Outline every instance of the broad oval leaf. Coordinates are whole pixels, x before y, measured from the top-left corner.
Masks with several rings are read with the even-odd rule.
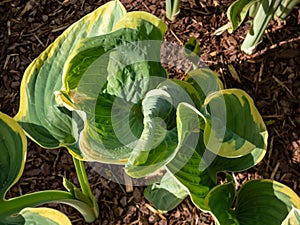
[[[234,212],[232,209],[232,206],[236,196],[236,192],[235,187],[233,182],[229,181],[229,182],[224,184],[215,186],[208,194],[205,199],[205,204],[210,208],[210,212],[215,220],[216,224],[219,225],[239,225]],[[231,176],[227,176],[228,179]]]
[[[167,166],[168,168],[181,183],[187,188],[188,192],[191,197],[193,202],[201,209],[207,211],[211,211],[210,207],[205,203],[205,199],[213,187],[217,184],[216,179],[217,173],[221,171],[237,171],[244,170],[254,165],[261,160],[265,153],[265,149],[255,148],[251,152],[236,158],[231,158],[223,157],[213,153],[205,144],[204,139],[204,130],[209,128],[209,116],[208,118],[198,110],[190,105],[188,104],[182,103],[178,106],[177,113],[178,118],[177,123],[179,127],[181,127],[179,134],[179,143],[181,143],[181,147],[172,161]]]
[[[201,156],[196,152],[191,156],[187,158],[184,153],[185,152],[178,151],[177,155],[174,158],[167,166],[171,173],[174,173],[175,178],[184,186],[186,187],[187,191],[191,198],[194,204],[202,210],[207,212],[211,209],[205,204],[205,198],[209,192],[216,184],[214,180],[211,177],[208,170],[200,170],[199,168],[201,164]],[[181,167],[180,171],[177,167]]]
[[[73,144],[78,140],[78,127],[72,116],[72,113],[63,107],[59,106],[56,102],[54,92],[62,88],[62,79],[63,69],[67,58],[73,50],[81,38],[88,37],[92,37],[110,32],[115,23],[127,12],[119,1],[111,1],[86,16],[72,25],[65,31],[37,58],[32,62],[25,72],[21,85],[21,98],[19,111],[15,118],[19,122],[30,138],[45,148],[55,148],[61,146],[67,146],[80,155],[80,153]]]
[[[250,225],[254,224],[259,225],[267,224],[278,225],[288,224],[290,222],[295,221],[298,225],[297,215],[299,219],[299,213],[300,199],[295,192],[294,192],[288,187],[276,181],[270,180],[252,180],[243,185],[236,198],[235,188],[233,182],[229,179],[230,182],[222,185],[218,185],[210,191],[205,200],[206,203],[214,217],[217,225],[222,225],[226,224],[235,225]]]
[[[179,183],[175,177],[168,172],[163,176],[159,184],[153,184],[147,187],[144,192],[144,195],[147,200],[153,203],[156,208],[157,209],[163,212],[165,212],[169,211],[173,209],[178,205],[186,198],[188,194],[184,187]]]
[[[159,61],[159,57],[162,35],[160,29],[150,22],[144,19],[139,19],[139,24],[135,29],[127,28],[121,28],[109,34],[96,37],[82,39],[75,50],[69,57],[68,62],[64,75],[64,87],[61,92],[57,93],[57,99],[61,101],[67,108],[77,111],[82,117],[85,123],[80,138],[79,146],[82,153],[87,159],[105,162],[109,162],[125,164],[137,140],[140,136],[143,129],[143,115],[141,109],[141,102],[145,94],[167,78],[165,70],[161,65]],[[128,14],[121,18],[126,20]],[[129,15],[139,15],[139,13]]]
[[[243,185],[238,194],[236,202],[235,213],[238,220],[241,225],[253,225],[251,224],[262,225],[268,224],[277,225],[281,225],[293,207],[299,209],[300,209],[300,199],[298,195],[292,190],[288,187],[276,181],[270,180],[252,180]]]
[[[66,215],[54,209],[42,207],[38,208],[25,208],[19,213],[24,219],[25,220],[24,225],[69,225],[73,224],[71,222]]]
[[[196,108],[200,109],[204,103],[207,96],[212,93],[223,89],[223,85],[220,79],[218,74],[211,70],[206,68],[200,68],[202,69],[198,69],[190,71],[185,78],[185,81],[189,83],[197,90],[198,94],[200,97],[201,104]]]
[[[206,147],[214,153],[223,157],[230,158],[242,157],[252,152],[256,149],[266,150],[268,134],[267,130],[262,118],[254,104],[254,103],[250,96],[244,91],[237,89],[229,89],[216,92],[207,97],[205,103],[205,115],[208,119],[208,125],[204,131],[204,143]]]
[[[0,185],[0,203],[4,201],[5,195],[8,190],[12,186],[18,181],[21,176],[23,171],[26,158],[26,153],[27,143],[25,135],[22,129],[18,123],[8,116],[0,112]]]

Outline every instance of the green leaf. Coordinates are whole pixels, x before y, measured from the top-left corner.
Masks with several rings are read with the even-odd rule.
[[[92,203],[89,199],[88,196],[84,195],[80,190],[80,189],[76,187],[73,183],[69,181],[64,177],[63,178],[63,184],[64,186],[68,191],[69,192],[75,197],[73,198],[82,202],[84,202],[89,205],[92,205]]]
[[[73,117],[73,113],[58,105],[55,100],[54,91],[62,89],[62,76],[67,57],[74,49],[78,42],[81,38],[97,36],[102,34],[109,33],[118,20],[127,12],[119,1],[112,1],[102,6],[72,25],[62,34],[37,58],[32,62],[25,72],[21,85],[21,99],[19,111],[15,118],[22,125],[29,137],[45,148],[55,148],[61,146],[67,146],[80,155],[80,153],[74,144],[77,142],[79,129],[77,123]]]
[[[235,190],[233,182],[229,178],[229,182],[225,184],[216,186],[210,191],[205,200],[210,209],[210,211],[215,219],[217,225],[253,225],[251,224],[261,225],[265,224],[280,225],[291,223],[295,220],[294,224],[298,224],[297,217],[299,217],[299,212],[300,200],[296,193],[294,192],[288,187],[278,182],[271,180],[252,180],[243,185],[238,194],[237,199],[235,196]]]
[[[33,225],[31,224],[38,225],[69,225],[73,224],[71,222],[66,215],[56,210],[48,208],[42,207],[40,208],[27,208],[23,209],[20,213],[25,220],[24,225]]]
[[[275,13],[274,14],[274,19],[280,18],[278,19],[282,20],[285,20],[286,18],[295,7],[296,5],[300,3],[300,0],[283,0],[280,5],[277,9]]]
[[[184,151],[181,152],[179,151],[176,156],[167,166],[171,173],[173,173],[176,178],[181,184],[185,186],[194,204],[202,210],[207,212],[209,209],[205,203],[205,198],[209,192],[216,184],[214,180],[211,177],[207,169],[201,170],[199,168],[203,162],[201,156],[196,152],[191,156],[187,158]]]
[[[238,28],[242,23],[246,17],[249,10],[252,5],[259,1],[260,0],[238,0],[233,3],[230,6],[227,11],[227,16],[230,22],[231,26],[231,27],[229,30],[230,33]]]
[[[220,79],[219,78],[219,74],[218,74],[211,70],[206,68],[200,68],[202,69],[197,69],[189,72],[185,78],[185,81],[191,84],[196,90],[197,91],[200,98],[201,105],[200,105],[196,107],[200,109],[204,103],[205,100],[208,95],[212,93],[220,90],[223,89],[223,85]]]
[[[25,135],[22,129],[17,122],[8,116],[0,112],[0,185],[0,204],[4,201],[5,195],[10,188],[18,181],[22,174],[24,167],[26,156],[26,151],[27,143]]]
[[[201,50],[200,49],[199,43],[195,36],[191,36],[188,41],[184,44],[184,54],[186,58],[190,60],[193,64],[194,67],[197,67],[198,62],[199,62]]]
[[[142,102],[142,110],[144,117],[143,123],[144,127],[142,134],[134,148],[126,165],[126,171],[130,176],[137,177],[142,177],[153,173],[168,163],[175,155],[181,145],[178,141],[178,135],[176,123],[176,108],[181,102],[185,102],[194,105],[194,102],[199,102],[199,96],[196,95],[196,92],[193,86],[183,81],[176,80],[174,81],[168,80],[163,82],[155,89],[148,92]]]
[[[17,213],[24,208],[29,206],[31,207],[51,202],[60,202],[68,204],[79,210],[87,221],[91,222],[96,219],[94,213],[91,209],[85,202],[89,202],[85,199],[86,197],[77,189],[72,189],[73,196],[67,192],[59,191],[44,191],[27,194],[7,200],[4,198],[7,192],[19,179],[23,173],[26,156],[26,150],[27,146],[26,137],[20,125],[14,120],[8,116],[0,112],[0,185],[0,224],[24,224],[24,219],[20,216],[17,216]],[[50,219],[48,224],[56,224],[54,223],[50,223]],[[68,224],[63,222],[58,224]],[[31,224],[30,222],[26,222],[25,224]]]
[[[280,5],[282,1],[283,0],[264,0],[266,1],[261,1],[257,11],[253,20],[252,27],[250,31],[246,36],[241,47],[241,50],[248,54],[252,54],[255,49],[260,42],[262,38],[267,26],[272,18],[274,14]]]
[[[149,13],[141,11],[136,11],[138,12],[129,12],[118,21],[113,28],[113,32],[119,29],[126,28],[137,29],[140,25],[141,24],[145,22],[150,23],[155,26],[158,30],[157,34],[160,33],[160,35],[158,35],[159,39],[163,39],[164,35],[166,32],[168,28],[164,21],[153,15]],[[149,33],[149,31],[146,32]]]
[[[297,208],[292,207],[292,209],[289,213],[285,220],[283,221],[281,225],[295,225],[299,224],[300,218],[300,209],[295,209]]]
[[[169,20],[174,21],[177,16],[180,12],[180,0],[166,0],[166,16]]]
[[[238,172],[243,171],[252,167],[258,163],[262,160],[267,150],[263,149],[257,148],[250,153],[240,157],[234,158],[229,158],[216,155],[210,151],[206,151],[206,160],[211,163],[210,164],[209,170],[211,175],[215,177],[217,173],[223,171]]]
[[[159,184],[153,184],[145,189],[144,195],[147,200],[153,203],[155,207],[159,210],[163,212],[165,212],[169,211],[173,209],[178,205],[186,198],[188,194],[187,192],[169,172],[167,172],[163,177]]]
[[[238,194],[236,202],[235,213],[238,220],[240,224],[245,225],[253,225],[251,224],[262,225],[268,224],[277,225],[281,225],[293,207],[299,209],[300,209],[300,199],[298,195],[288,187],[278,182],[270,180],[254,180],[246,183],[241,189]]]
[[[206,162],[201,159],[205,148],[201,134],[201,127],[203,127],[205,123],[205,119],[201,113],[191,105],[186,103],[182,103],[177,106],[178,141],[178,145],[176,155],[167,165],[168,169],[183,186],[185,186],[194,204],[203,210],[208,210],[204,200],[209,191],[215,184],[215,180],[211,177],[207,168]]]
[[[234,183],[230,181],[230,182],[220,185],[218,185],[211,190],[208,194],[205,199],[205,204],[211,209],[209,210],[214,218],[217,225],[240,225],[235,217],[235,212],[231,209],[236,196],[236,193]]]
[[[179,142],[180,147],[176,155],[167,166],[170,171],[188,190],[193,202],[201,209],[207,211],[211,210],[204,201],[209,192],[216,184],[216,176],[219,171],[239,171],[251,167],[260,161],[264,155],[266,150],[266,145],[265,141],[267,134],[263,123],[251,99],[243,91],[237,90],[220,90],[208,96],[205,106],[208,107],[208,102],[210,108],[201,112],[189,104],[181,103],[177,109],[177,118]],[[233,157],[236,144],[234,143],[235,139],[224,138],[226,133],[231,134],[233,131],[239,134],[239,138],[249,140],[254,144],[248,148],[244,148],[237,157]],[[228,111],[229,113],[222,119],[222,108],[227,109],[226,107],[236,110],[236,112]],[[238,129],[241,124],[245,124],[245,118],[249,119],[248,125],[252,127],[247,132],[247,128]],[[223,148],[225,155],[220,155],[219,149]],[[244,115],[242,121],[240,121],[240,115]],[[215,119],[213,127],[212,124],[211,119]],[[218,135],[220,135],[220,141],[217,140]],[[257,131],[257,128],[262,128],[262,130]],[[224,140],[229,141],[228,145]],[[214,100],[218,100],[212,104],[211,104]],[[242,133],[243,130],[246,129],[246,132]],[[224,102],[220,104],[219,100]],[[225,118],[225,122],[221,120]],[[221,134],[225,135],[221,138]]]
[[[205,101],[205,112],[208,119],[207,126],[204,131],[204,143],[207,148],[214,153],[223,157],[234,158],[244,156],[252,152],[256,149],[262,149],[265,153],[267,142],[268,134],[262,118],[254,104],[254,103],[250,96],[243,91],[238,89],[228,89],[216,92],[207,97]]]
[[[161,41],[162,34],[160,28],[155,26],[149,21],[140,18],[138,13],[136,13],[139,22],[141,23],[135,29],[127,28],[121,28],[109,34],[90,38],[82,39],[68,60],[68,66],[65,71],[64,77],[64,89],[59,93],[57,93],[57,99],[61,101],[67,108],[75,110],[81,114],[85,124],[84,128],[81,134],[79,145],[82,152],[85,157],[92,160],[125,164],[137,140],[141,135],[143,128],[143,116],[141,108],[141,102],[146,93],[153,88],[166,79],[167,75],[164,69],[159,62]],[[126,20],[127,14],[121,21]]]

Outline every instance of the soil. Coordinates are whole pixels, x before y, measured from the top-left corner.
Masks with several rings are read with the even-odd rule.
[[[260,178],[270,178],[281,182],[292,188],[296,193],[300,194],[300,55],[300,10],[297,6],[288,17],[286,21],[281,22],[273,20],[267,28],[262,42],[254,54],[250,56],[241,52],[239,48],[250,26],[245,24],[232,34],[225,32],[219,36],[212,35],[215,30],[228,22],[226,16],[226,10],[232,1],[222,0],[208,0],[199,2],[192,0],[182,0],[181,11],[174,23],[167,21],[169,29],[165,37],[167,41],[183,45],[191,35],[197,37],[201,48],[201,57],[204,63],[212,69],[220,74],[226,88],[240,88],[246,91],[253,99],[267,125],[269,136],[267,154],[261,163],[247,171],[234,174],[239,186],[248,180]],[[105,3],[105,1],[84,0],[41,0],[37,1],[1,0],[0,8],[0,111],[12,116],[16,115],[19,104],[19,92],[20,84],[24,71],[31,61],[36,57],[65,30],[68,26],[96,8]],[[100,217],[92,224],[171,224],[215,224],[210,216],[197,209],[188,198],[175,209],[164,215],[157,213],[143,197],[143,187],[134,187],[131,191],[124,186],[102,177],[91,169],[90,165],[86,164],[88,174],[92,189],[99,203],[100,211]],[[72,159],[65,149],[47,150],[41,148],[29,140],[27,160],[24,173],[19,182],[8,192],[8,197],[15,196],[39,190],[54,189],[64,189],[62,185],[62,175],[78,185]],[[121,0],[128,11],[139,10],[147,11],[161,18],[165,19],[164,1],[148,0]],[[68,215],[73,224],[86,224],[80,215],[73,209],[64,205],[50,204]],[[179,72],[172,68],[168,68],[172,77],[180,76]]]

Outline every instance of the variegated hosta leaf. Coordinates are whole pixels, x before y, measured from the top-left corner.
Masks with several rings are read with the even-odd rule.
[[[205,198],[209,192],[211,188],[212,188],[216,185],[215,180],[213,180],[209,173],[208,169],[201,170],[199,169],[201,162],[201,158],[200,154],[195,151],[192,156],[186,157],[184,149],[183,151],[178,151],[176,156],[167,166],[171,173],[174,173],[175,178],[184,186],[186,187],[187,191],[191,198],[194,204],[204,211],[208,211],[210,209],[206,205],[204,201]]]
[[[168,163],[175,155],[181,144],[178,145],[178,136],[175,111],[178,105],[182,102],[187,102],[194,106],[194,101],[199,103],[199,96],[196,96],[196,91],[191,85],[183,81],[174,81],[168,80],[158,85],[157,89],[148,92],[142,102],[142,111],[144,119],[143,122],[144,129],[131,154],[125,169],[128,174],[133,177],[142,177],[153,173]],[[190,95],[191,92],[195,95]]]
[[[188,104],[183,103],[178,106],[177,113],[177,118],[180,118],[177,123],[181,125],[183,129],[178,132],[184,138],[179,138],[182,147],[178,151],[175,157],[167,166],[170,171],[187,189],[194,203],[203,210],[209,211],[210,209],[205,203],[205,199],[210,190],[216,185],[216,176],[219,171],[238,171],[246,169],[253,166],[260,161],[265,153],[265,148],[252,148],[245,152],[245,155],[236,158],[228,157],[223,157],[213,153],[205,144],[204,131],[211,128],[209,124],[210,117],[206,118],[200,111]],[[261,136],[259,132],[254,135]],[[220,142],[218,148],[223,144]],[[231,150],[234,151],[231,147],[227,147]],[[215,139],[215,135],[210,138]]]
[[[71,222],[66,215],[54,209],[47,208],[43,207],[39,208],[26,208],[21,211],[20,214],[24,219],[25,220],[24,225],[69,225],[73,224]]]
[[[206,210],[206,206],[204,203],[204,199],[211,188],[215,185],[215,181],[211,177],[205,163],[202,159],[202,154],[205,149],[201,135],[201,129],[205,123],[205,118],[201,117],[201,113],[195,108],[189,104],[185,103],[180,103],[177,108],[177,121],[179,141],[176,154],[172,161],[167,164],[167,168],[182,185],[185,186],[194,203],[203,210]]]
[[[299,216],[300,200],[299,196],[288,187],[276,181],[270,180],[252,180],[243,185],[239,192],[235,202],[235,206],[232,205],[235,198],[235,193],[233,184],[231,182],[223,185],[216,186],[209,194],[206,199],[206,203],[210,207],[218,225],[229,224],[237,224],[250,225],[254,224],[259,225],[263,225],[267,224],[278,225],[288,224],[294,220],[298,225],[299,221],[295,220]]]
[[[186,114],[183,110],[177,110],[177,123],[172,125],[173,130],[169,129],[165,134],[158,132],[157,126],[150,124],[156,121],[152,119],[144,118],[144,124],[145,128],[141,140],[146,145],[138,146],[132,154],[126,167],[126,171],[132,176],[144,176],[143,170],[148,173],[153,172],[161,166],[166,165],[174,156],[178,150],[185,151],[187,163],[189,157],[193,155],[194,148],[197,146],[197,142],[194,136],[190,136],[190,133],[195,131],[195,130],[199,132],[200,126],[197,115],[190,122],[185,122],[189,120],[188,110]],[[144,108],[148,107],[150,112],[154,112],[157,107],[156,111],[161,110],[161,116],[162,118],[167,115],[167,111],[162,111],[169,104],[165,104],[162,100],[164,95],[159,89],[164,90],[169,99],[168,101],[174,109],[181,103],[189,103],[192,107],[194,106],[200,108],[203,103],[206,96],[212,92],[220,90],[223,86],[215,73],[207,69],[198,69],[190,72],[184,83],[184,81],[174,80],[171,82],[165,82],[159,86],[157,90],[149,94],[151,101],[155,100],[155,104],[149,104],[146,97],[143,102]],[[164,137],[168,137],[166,134],[170,134],[177,131],[179,140],[177,145],[177,137],[173,135],[173,138],[166,139],[167,145],[164,146],[163,151],[158,148],[153,149],[148,145],[152,146],[151,141],[152,140],[151,136],[155,136],[162,141]],[[170,127],[170,123],[175,122],[175,115],[169,113],[167,126]],[[184,161],[179,168],[177,164],[177,170],[184,166]],[[186,141],[191,137],[190,144]],[[153,114],[152,117],[156,118],[157,114]],[[144,110],[145,111],[144,115],[149,114]]]
[[[161,25],[158,18],[148,15],[149,21],[141,17],[146,13],[128,13],[120,20],[119,29],[109,34],[90,38],[82,39],[68,60],[68,66],[65,71],[64,77],[64,89],[59,93],[57,93],[57,99],[62,101],[65,106],[72,110],[76,110],[82,117],[85,123],[84,128],[81,134],[79,143],[80,149],[86,159],[107,162],[119,163],[124,164],[141,134],[143,130],[143,116],[141,106],[141,102],[145,94],[167,78],[167,75],[160,63],[159,57],[162,35],[162,28],[154,25],[157,24]],[[127,21],[129,16],[133,23],[124,23],[124,26],[133,26],[135,29],[121,27],[123,21]]]
[[[8,190],[12,186],[18,181],[22,174],[26,157],[26,150],[27,144],[25,135],[22,129],[18,123],[8,116],[0,112],[0,205],[4,201],[5,195]]]
[[[297,208],[292,207],[292,210],[290,211],[288,215],[282,223],[281,225],[298,225],[300,221],[300,209],[295,209]]]
[[[195,202],[200,202],[204,209],[203,200],[209,190],[214,184],[214,183],[207,174],[207,170],[203,176],[199,170],[199,166],[201,159],[199,154],[195,150],[200,140],[199,139],[200,126],[198,116],[194,111],[189,109],[194,107],[192,105],[185,103],[180,103],[177,108],[177,114],[176,112],[177,119],[178,141],[175,158],[167,164],[168,173],[172,174],[171,183],[176,183],[176,193],[182,193],[179,195],[171,202],[170,198],[172,197],[173,187],[175,185],[168,185],[167,178],[164,183],[164,177],[160,185],[151,186],[147,188],[147,199],[154,202],[152,203],[161,211],[169,210],[176,206],[183,198],[183,190],[186,190]],[[170,199],[167,201],[171,204],[164,205],[159,197],[160,193],[165,198]]]
[[[208,96],[205,101],[205,111],[208,123],[204,131],[204,143],[207,148],[214,153],[223,157],[230,158],[234,158],[244,156],[252,152],[257,149],[259,149],[265,152],[268,135],[265,125],[260,114],[255,106],[253,101],[249,95],[243,91],[238,89],[227,89],[216,92]]]
[[[184,56],[189,60],[192,62],[194,68],[195,68],[199,67],[197,66],[200,58],[199,59],[201,51],[200,48],[199,43],[196,37],[192,36],[193,37],[190,37],[188,41],[184,44]]]
[[[77,196],[72,196],[70,193],[62,191],[47,191],[37,192],[6,200],[5,196],[8,190],[18,181],[22,174],[26,158],[26,150],[27,146],[26,137],[20,125],[14,120],[8,116],[0,112],[0,185],[0,225],[15,224],[24,224],[23,217],[15,215],[24,207],[31,206],[31,207],[51,202],[60,202],[68,204],[79,210],[85,218],[88,221],[92,222],[95,218],[94,212],[91,210],[90,206],[80,199],[76,199]]]
[[[205,203],[208,207],[211,210],[209,210],[213,217],[217,225],[239,225],[235,215],[234,210],[232,210],[234,199],[235,201],[236,193],[234,183],[229,180],[229,182],[224,184],[215,186],[208,194],[205,199]],[[226,177],[230,179],[230,176]]]
[[[116,23],[113,28],[113,32],[119,29],[126,28],[137,29],[138,26],[145,21],[150,23],[156,27],[157,28],[159,29],[152,31],[156,33],[155,35],[160,39],[163,39],[163,37],[166,31],[167,31],[167,27],[163,20],[162,20],[155,16],[149,13],[141,11],[132,12],[129,12]]]
[[[168,171],[163,177],[160,182],[159,184],[153,184],[149,186],[145,189],[144,195],[147,200],[153,203],[156,208],[163,212],[165,212],[169,211],[173,209],[178,205],[186,198],[188,194],[187,192],[180,183],[178,183],[177,179],[172,176]]]
[[[107,3],[72,25],[56,39],[54,43],[49,46],[41,55],[32,62],[25,72],[21,85],[21,99],[19,111],[15,118],[22,126],[28,135],[35,141],[42,146],[48,148],[55,148],[59,146],[67,146],[80,155],[80,153],[74,145],[78,138],[78,129],[71,112],[60,106],[56,102],[54,92],[62,88],[62,78],[63,70],[67,57],[71,54],[78,42],[82,38],[96,36],[110,32],[115,24],[126,12],[124,8],[120,2],[118,0]]]
[[[276,181],[270,180],[254,180],[246,183],[240,190],[237,197],[235,209],[236,216],[240,224],[250,225],[254,224],[261,225],[269,224],[280,225],[287,216],[294,206],[294,208],[300,209],[300,199],[295,192],[288,187]]]
[[[204,103],[207,96],[212,93],[220,90],[223,89],[223,85],[220,79],[218,78],[219,76],[218,74],[211,70],[206,68],[200,68],[202,69],[197,69],[189,72],[186,77],[185,81],[191,84],[196,90],[197,91],[201,101],[201,105],[197,106],[198,109],[200,109]]]

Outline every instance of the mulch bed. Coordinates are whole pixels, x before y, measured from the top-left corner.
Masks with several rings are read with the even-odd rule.
[[[201,57],[204,63],[220,74],[226,88],[234,87],[243,89],[253,98],[268,127],[269,135],[268,151],[263,161],[253,168],[241,173],[235,173],[237,181],[240,185],[250,179],[269,178],[279,181],[287,185],[300,194],[300,50],[300,9],[295,8],[285,22],[272,21],[266,31],[263,41],[253,55],[249,56],[240,52],[239,48],[249,28],[246,24],[232,34],[225,32],[220,36],[212,35],[216,29],[227,23],[226,10],[232,1],[220,0],[208,0],[200,3],[192,0],[182,1],[181,12],[174,23],[167,22],[169,27],[166,37],[167,41],[183,45],[191,35],[198,38],[202,52]],[[90,0],[54,0],[50,1],[42,0],[37,1],[3,0],[0,5],[0,111],[12,116],[16,115],[19,104],[19,92],[20,84],[24,71],[31,61],[36,57],[70,25],[85,15],[106,2]],[[151,206],[143,197],[143,187],[133,187],[132,192],[126,191],[126,187],[102,177],[87,164],[87,169],[92,189],[99,203],[100,211],[99,219],[92,224],[214,224],[210,216],[199,211],[188,198],[174,210],[163,216],[155,213]],[[9,197],[39,190],[54,189],[64,189],[62,185],[62,175],[78,184],[71,157],[65,149],[51,150],[44,150],[29,140],[27,160],[24,173],[21,179],[9,192]],[[141,10],[152,13],[161,18],[165,17],[164,1],[148,0],[121,0],[128,11]],[[86,224],[81,216],[72,208],[63,205],[49,204],[66,213],[74,224]],[[175,77],[182,75],[175,69],[169,68],[170,74]]]

